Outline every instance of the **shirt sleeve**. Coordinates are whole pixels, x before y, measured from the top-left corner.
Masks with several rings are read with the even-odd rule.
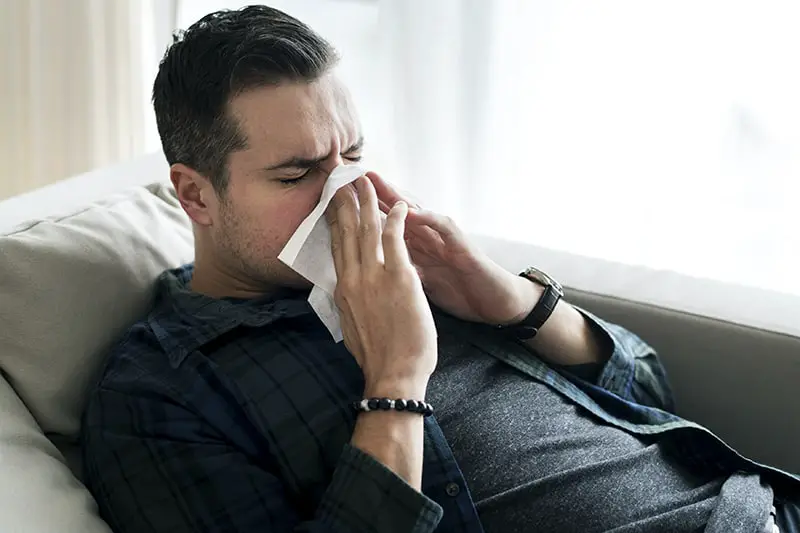
[[[405,532],[422,533],[434,531],[443,514],[440,506],[416,490],[372,457],[352,446],[345,445],[329,484],[316,509],[310,509],[287,492],[285,482],[267,466],[271,461],[242,453],[199,415],[173,399],[151,392],[136,394],[101,388],[95,391],[84,418],[83,448],[86,483],[97,500],[102,516],[117,533],[169,532],[174,533],[203,532],[271,533],[301,531],[317,533]]]
[[[656,351],[639,337],[623,327],[603,320],[583,309],[576,307],[599,336],[606,337],[611,350],[609,359],[604,363],[598,364],[567,366],[558,366],[562,370],[568,372],[581,379],[603,388],[628,401],[674,413],[674,397],[664,368]]]

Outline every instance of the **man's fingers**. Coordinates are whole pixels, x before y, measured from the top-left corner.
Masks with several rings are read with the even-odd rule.
[[[330,228],[331,238],[331,251],[333,258],[335,269],[337,273],[342,271],[343,265],[342,241],[338,223],[337,209],[332,200],[325,212],[325,215]]]
[[[412,211],[410,209],[406,225],[406,240],[413,240],[417,242],[431,243],[440,246],[445,243],[441,233],[426,225],[413,225],[409,224]]]
[[[404,237],[405,227],[405,220],[408,213],[408,207],[406,203],[401,201],[395,204],[388,214],[383,232],[383,244],[386,269],[398,268],[411,265]]]
[[[334,258],[336,262],[336,254],[339,254],[337,273],[341,274],[342,270],[350,266],[358,265],[360,261],[360,256],[358,240],[359,212],[355,192],[352,186],[347,185],[337,191],[326,211],[326,215],[331,227],[332,250],[334,248]]]
[[[391,205],[388,204],[379,198],[378,203],[381,211],[386,214],[391,210]]]
[[[366,176],[372,183],[375,188],[378,198],[386,207],[390,208],[400,201],[402,201],[412,207],[417,205],[411,200],[403,195],[390,184],[374,172],[367,172]],[[387,210],[383,212],[388,212],[388,208]]]
[[[355,182],[355,186],[358,193],[360,208],[360,253],[362,264],[382,264],[384,259],[381,243],[381,223],[377,195],[372,183],[366,177],[359,177]]]
[[[416,209],[411,209],[408,215],[408,222],[415,226],[427,226],[439,234],[443,240],[460,236],[460,230],[453,220],[449,217],[428,210]]]

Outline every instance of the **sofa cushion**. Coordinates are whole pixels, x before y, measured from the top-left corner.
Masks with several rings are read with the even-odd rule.
[[[191,260],[193,256],[191,227],[170,186],[163,183],[130,189],[57,217],[32,220],[0,235],[0,368],[44,431],[76,438],[87,390],[99,372],[104,357],[130,324],[145,313],[152,300],[153,282],[161,271]]]

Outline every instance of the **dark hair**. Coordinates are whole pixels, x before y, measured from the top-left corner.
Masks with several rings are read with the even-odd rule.
[[[228,179],[228,156],[232,151],[246,148],[246,142],[235,120],[227,111],[231,98],[249,89],[289,81],[315,81],[337,62],[338,58],[332,46],[305,24],[281,11],[265,6],[250,6],[237,10],[222,10],[206,15],[185,31],[176,33],[160,64],[153,87],[153,104],[164,153],[169,164],[182,163],[207,176],[218,193],[225,193]]]

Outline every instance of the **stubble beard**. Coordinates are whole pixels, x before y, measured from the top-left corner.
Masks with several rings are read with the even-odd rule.
[[[281,249],[265,250],[260,247],[257,231],[248,228],[227,203],[223,202],[221,206],[221,218],[222,226],[218,241],[221,256],[221,260],[225,262],[225,268],[234,273],[238,277],[251,283],[256,287],[262,288],[265,293],[273,290],[278,287],[286,287],[296,289],[306,289],[311,287],[310,283],[276,258]]]

